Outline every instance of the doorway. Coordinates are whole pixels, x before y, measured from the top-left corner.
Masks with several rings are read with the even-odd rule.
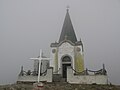
[[[70,64],[62,64],[62,72],[63,70],[62,75],[63,73],[63,78],[67,78],[67,67],[72,65]]]
[[[62,59],[62,77],[66,79],[67,77],[67,67],[70,66],[71,66],[71,58],[68,56],[64,56]]]

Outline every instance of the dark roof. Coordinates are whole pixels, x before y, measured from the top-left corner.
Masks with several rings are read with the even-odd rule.
[[[77,40],[74,30],[70,17],[68,8],[67,11],[64,22],[62,29],[62,31],[59,39],[59,43],[62,42],[66,37],[68,41],[69,40],[73,43],[77,42]]]

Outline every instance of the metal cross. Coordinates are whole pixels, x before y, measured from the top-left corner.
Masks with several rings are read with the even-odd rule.
[[[39,84],[40,77],[40,73],[41,67],[40,69],[41,65],[41,60],[50,60],[50,58],[43,58],[42,55],[42,49],[40,49],[40,57],[36,58],[29,58],[32,60],[39,60],[39,64],[38,77],[38,82]]]

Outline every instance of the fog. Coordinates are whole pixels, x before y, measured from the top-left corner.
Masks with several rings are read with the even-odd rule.
[[[120,84],[120,39],[120,0],[0,0],[0,84],[16,83],[17,77],[20,71],[20,67],[23,65],[25,70],[32,69],[33,69],[33,61],[28,58],[35,57],[39,56],[39,49],[42,49],[45,55],[49,57],[50,45],[52,43],[59,40],[60,35],[62,28],[62,27],[66,12],[66,8],[69,4],[70,8],[69,12],[78,41],[81,38],[83,42],[84,46],[84,56],[85,68],[88,68],[92,70],[97,70],[102,68],[102,64],[104,63],[108,73],[109,81],[114,84]]]

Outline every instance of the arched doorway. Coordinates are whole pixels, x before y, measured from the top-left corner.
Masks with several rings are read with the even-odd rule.
[[[67,67],[70,66],[71,66],[71,58],[68,56],[64,56],[62,59],[62,76],[63,78],[67,78]]]

